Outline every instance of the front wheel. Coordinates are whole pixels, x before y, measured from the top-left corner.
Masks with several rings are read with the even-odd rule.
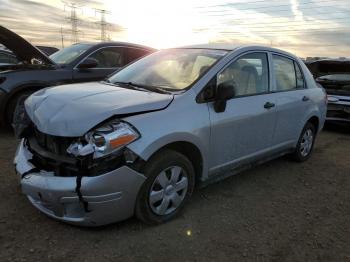
[[[316,130],[314,125],[309,122],[304,126],[304,127],[299,138],[297,146],[295,150],[292,155],[295,161],[301,162],[305,161],[311,156],[315,140],[316,134]]]
[[[173,219],[181,210],[191,195],[194,187],[194,178],[195,176],[194,169],[190,161],[184,155],[172,150],[163,150],[150,159],[146,165],[144,174],[147,178],[138,195],[135,212],[137,217],[146,223],[151,224],[159,224]]]
[[[25,111],[24,105],[24,101],[34,92],[32,91],[26,91],[28,92],[23,92],[15,96],[9,103],[7,110],[7,120],[8,124],[12,126],[13,128],[16,123],[20,122]]]

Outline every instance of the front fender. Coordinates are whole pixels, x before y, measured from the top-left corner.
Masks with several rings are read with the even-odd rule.
[[[195,146],[201,153],[203,161],[203,175],[207,174],[208,167],[207,166],[207,156],[209,151],[210,129],[210,122],[207,104],[195,104],[192,96],[192,103],[185,103],[186,98],[178,99],[183,101],[174,100],[172,104],[164,110],[128,117],[124,119],[135,127],[141,135],[141,138],[130,144],[128,148],[146,161],[156,152],[162,148],[172,143],[179,142],[188,142]]]

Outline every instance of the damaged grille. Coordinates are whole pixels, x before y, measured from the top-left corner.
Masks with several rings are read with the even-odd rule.
[[[60,155],[68,155],[67,151],[66,151],[69,146],[76,138],[69,138],[53,136],[45,134],[41,132],[37,129],[35,127],[34,132],[34,136],[38,144],[44,149],[52,153],[54,153]]]
[[[104,158],[94,160],[91,156],[83,157],[79,159],[68,154],[66,150],[72,142],[76,140],[76,138],[69,138],[53,136],[45,134],[34,128],[31,133],[31,135],[27,138],[26,142],[29,149],[33,155],[31,162],[38,168],[49,172],[53,172],[57,176],[62,176],[66,177],[71,176],[97,176],[109,172],[118,168],[125,164],[125,159],[122,152],[116,155],[112,155]]]

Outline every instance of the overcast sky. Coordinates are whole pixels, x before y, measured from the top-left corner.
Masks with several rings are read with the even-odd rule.
[[[70,45],[72,41],[71,32],[71,24],[68,18],[72,14],[69,4],[73,2],[79,6],[76,11],[78,19],[79,41],[100,41],[100,15],[95,9],[107,9],[106,19],[108,23],[107,34],[113,40],[134,42],[158,48],[164,48],[182,45],[213,42],[228,42],[236,44],[249,44],[254,43],[276,47],[290,51],[302,57],[311,56],[350,56],[350,7],[349,0],[272,0],[268,1],[260,0],[125,0],[104,0],[66,1],[67,5],[58,0],[47,1],[31,0],[0,0],[0,24],[14,31],[34,44],[40,44],[61,47],[61,27],[63,34],[64,46]]]

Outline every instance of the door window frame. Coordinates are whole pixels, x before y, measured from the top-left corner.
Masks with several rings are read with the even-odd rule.
[[[77,63],[73,68],[73,70],[75,69],[79,69],[78,66],[84,61],[92,55],[97,52],[103,49],[110,48],[128,48],[124,46],[104,46],[95,50],[88,54]],[[118,67],[106,67],[104,68],[100,67],[90,68],[90,70],[97,69],[116,69],[122,67],[122,66]],[[123,56],[125,55],[124,52],[126,50],[122,50],[122,54]],[[125,60],[125,57],[124,58]]]
[[[251,51],[244,52],[233,58],[229,61],[217,72],[213,78],[211,78],[201,91],[199,93],[196,98],[196,102],[199,103],[206,103],[215,101],[215,93],[213,98],[209,99],[203,99],[201,94],[205,92],[205,89],[210,88],[209,84],[213,82],[215,78],[215,90],[217,87],[217,79],[219,74],[220,74],[233,63],[235,62],[244,56],[249,54],[256,53],[262,53],[266,55],[267,62],[268,78],[268,87],[266,92],[236,96],[228,100],[228,101],[234,99],[245,97],[255,96],[268,94],[271,93],[272,74],[271,73],[271,58],[269,54],[271,52],[264,50],[249,50]]]
[[[276,52],[271,52],[270,50],[269,54],[270,60],[269,58],[272,78],[272,86],[271,84],[272,90],[270,90],[270,93],[291,92],[296,91],[307,89],[307,85],[304,73],[298,61],[294,58],[285,54],[280,53]],[[273,57],[274,55],[289,59],[290,60],[293,62],[293,65],[295,77],[296,82],[295,83],[296,88],[287,90],[277,90],[276,74],[275,73],[273,62]],[[296,66],[298,66],[299,70],[301,73],[303,80],[304,84],[302,88],[297,88],[297,81]]]

